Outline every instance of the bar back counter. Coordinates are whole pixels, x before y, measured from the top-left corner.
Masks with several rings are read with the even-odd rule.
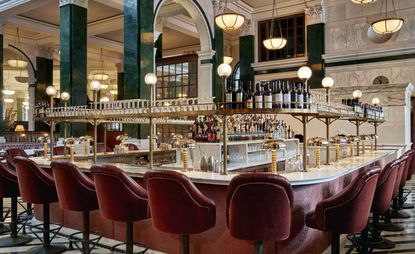
[[[319,168],[312,168],[307,172],[300,172],[280,173],[291,182],[294,192],[294,203],[292,211],[292,220],[290,237],[285,241],[277,243],[266,242],[265,247],[265,253],[322,253],[330,244],[329,235],[320,231],[309,228],[305,224],[305,215],[314,209],[317,203],[340,192],[346,186],[363,170],[375,165],[383,166],[399,156],[404,152],[404,148],[385,148],[352,158],[345,158],[330,165],[323,165]],[[253,249],[253,242],[239,240],[232,237],[227,229],[226,216],[226,195],[229,182],[236,174],[221,175],[217,173],[190,171],[185,173],[202,193],[213,200],[216,205],[216,225],[208,231],[196,235],[192,235],[190,241],[190,249],[192,253],[227,253],[231,254],[252,253]],[[134,223],[134,242],[143,244],[154,250],[169,253],[179,253],[180,240],[178,236],[160,232],[152,226],[151,219]],[[91,213],[91,214],[91,231],[98,232],[106,237],[121,240],[125,239],[125,223],[110,221],[101,217],[98,210]],[[51,207],[51,222],[62,224],[66,227],[78,229],[82,229],[82,213],[63,211],[56,202]],[[149,169],[128,164],[114,164],[128,173],[138,183],[143,185],[143,175]],[[50,160],[41,158],[32,158],[50,173]],[[86,161],[74,163],[87,173],[92,164]],[[35,205],[35,214],[37,218],[42,218],[42,208]]]

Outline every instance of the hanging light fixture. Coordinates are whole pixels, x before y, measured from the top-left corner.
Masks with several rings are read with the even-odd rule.
[[[245,21],[245,17],[242,15],[238,13],[231,11],[227,11],[227,0],[225,0],[225,6],[223,12],[215,17],[215,23],[222,29],[226,31],[234,31],[238,29],[243,25]]]
[[[14,101],[14,99],[9,98],[5,98],[4,101],[6,103],[13,103]]]
[[[5,89],[2,91],[4,95],[14,95],[15,93],[15,91],[13,90],[7,89]]]
[[[99,68],[98,73],[94,74],[93,76],[94,80],[103,81],[107,80],[109,77],[109,75],[105,73],[104,72],[104,64],[103,53],[103,49],[101,48],[99,63]]]
[[[392,1],[393,11],[393,15],[391,16],[388,15],[388,2],[389,0],[382,0],[381,8],[380,13],[381,18],[371,24],[372,29],[377,33],[382,35],[387,34],[391,34],[399,31],[402,27],[404,23],[404,19],[400,18],[397,18],[394,0],[391,0]],[[382,15],[383,7],[385,2],[386,1],[385,8],[385,13],[383,17]]]
[[[369,4],[377,2],[377,0],[350,0],[354,3],[359,4]]]
[[[19,58],[19,54],[18,54],[16,59],[9,59],[8,58],[7,63],[10,67],[17,68],[24,68],[27,66],[28,62]],[[21,45],[19,31],[19,27],[18,29],[17,27],[15,40],[13,46],[15,46],[17,48],[21,49]]]
[[[283,37],[280,23],[278,18],[278,14],[276,8],[276,0],[273,0],[272,21],[271,19],[270,30],[270,35],[268,39],[263,40],[263,45],[269,50],[277,50],[281,49],[285,47],[287,43],[287,40]],[[274,36],[274,29],[275,19],[276,17],[277,21],[279,27],[280,37],[278,37]]]

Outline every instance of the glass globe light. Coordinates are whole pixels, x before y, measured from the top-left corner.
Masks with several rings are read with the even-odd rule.
[[[90,85],[90,89],[94,91],[99,91],[101,88],[101,83],[99,81],[95,80],[91,81]]]
[[[62,92],[60,98],[64,101],[68,101],[70,98],[70,94],[67,92]]]
[[[232,69],[230,65],[225,63],[223,63],[219,65],[217,69],[217,72],[220,77],[224,77],[226,78],[230,76],[232,72]]]
[[[362,97],[362,91],[358,90],[355,90],[353,93],[353,97],[356,99],[358,99]]]
[[[334,82],[333,78],[332,78],[328,76],[326,77],[322,80],[322,86],[325,88],[332,88],[334,86]]]
[[[377,105],[380,103],[380,99],[376,97],[372,99],[372,104]]]
[[[47,95],[51,96],[55,96],[57,92],[56,88],[53,86],[48,86],[46,89],[46,91]]]
[[[108,102],[110,100],[109,97],[105,96],[99,100],[102,102]]]
[[[153,73],[149,73],[145,75],[144,80],[147,85],[155,85],[157,82],[157,76]]]
[[[303,80],[308,80],[312,75],[312,71],[308,66],[304,66],[300,68],[299,67],[298,74],[297,72],[299,78]]]
[[[224,56],[223,59],[223,63],[229,64],[230,66],[231,62],[232,64],[233,58],[228,56]]]

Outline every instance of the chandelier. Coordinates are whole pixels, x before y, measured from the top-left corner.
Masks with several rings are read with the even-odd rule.
[[[19,56],[18,54],[16,59],[9,59],[8,58],[7,63],[10,67],[17,68],[24,68],[27,66],[28,62],[19,58]],[[20,49],[21,47],[20,37],[19,32],[19,27],[18,29],[17,27],[15,40],[13,46]]]
[[[382,3],[380,13],[381,18],[371,24],[372,29],[377,33],[382,35],[387,34],[391,34],[399,31],[402,27],[405,21],[401,18],[397,18],[394,0],[391,0],[392,1],[393,11],[393,15],[392,16],[388,15],[388,2],[389,0],[382,0]],[[383,17],[382,15],[383,7],[385,2],[386,1],[385,8],[385,13]]]
[[[229,31],[233,31],[238,29],[244,24],[245,18],[244,16],[238,13],[231,11],[227,11],[227,0],[225,0],[225,6],[223,12],[215,17],[215,22],[222,30]]]
[[[263,40],[263,45],[269,50],[277,50],[281,49],[285,47],[287,43],[287,40],[283,37],[280,23],[278,18],[278,14],[276,8],[276,0],[273,1],[272,18],[270,26],[270,35],[268,39]],[[280,36],[275,38],[274,33],[274,29],[275,19],[276,17],[279,28]]]
[[[350,0],[354,3],[359,4],[369,4],[377,2],[377,0]]]
[[[96,72],[93,76],[94,80],[103,81],[107,80],[109,77],[109,75],[105,73],[104,72],[104,64],[103,53],[103,49],[101,48],[99,63],[99,69],[97,74]]]

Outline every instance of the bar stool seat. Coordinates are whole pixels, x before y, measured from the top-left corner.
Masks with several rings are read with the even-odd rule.
[[[402,189],[402,191],[400,194],[400,207],[403,209],[412,209],[414,208],[414,204],[410,203],[405,203],[407,197],[411,191],[407,189],[406,190],[406,197],[404,197],[404,195],[405,189]],[[406,181],[410,181],[415,172],[415,149],[411,149],[414,153],[411,160],[409,162],[409,167],[407,176]]]
[[[291,210],[293,203],[293,191],[291,185],[287,179],[281,176],[270,174],[242,174],[233,178],[230,183],[227,191],[226,212],[228,227],[231,235],[236,238],[255,242],[255,253],[259,254],[263,252],[263,241],[281,241],[286,239],[290,236],[291,222]]]
[[[112,165],[95,165],[91,167],[91,172],[94,180],[100,213],[102,217],[112,220],[126,223],[126,253],[130,254],[133,253],[133,222],[143,220],[149,218],[148,198],[146,190],[137,183],[122,170]],[[114,251],[118,245],[112,247]],[[146,248],[140,253],[143,253],[148,249]]]
[[[98,204],[94,182],[88,177],[75,165],[65,161],[53,161],[51,164],[56,185],[55,184],[59,200],[60,208],[71,211],[82,212],[83,216],[83,231],[72,234],[69,237],[70,242],[75,244],[83,253],[89,253],[99,241],[101,237],[90,240],[89,219],[89,212],[98,209]],[[82,249],[77,244],[76,235],[80,234],[82,233]],[[90,246],[92,243],[92,249]]]
[[[181,243],[181,253],[186,254],[190,253],[189,239],[189,235],[203,232],[213,227],[216,222],[216,207],[214,201],[203,195],[194,185],[187,176],[174,171],[166,170],[157,170],[153,171],[147,171],[144,176],[144,182],[148,192],[148,196],[152,219],[154,227],[163,232],[180,235]]]
[[[42,231],[43,235],[43,239],[42,246],[33,248],[26,252],[30,254],[37,253],[62,253],[67,249],[63,246],[51,245],[51,240],[58,233],[62,226],[56,228],[51,230],[50,227],[50,203],[58,202],[58,198],[55,186],[54,179],[50,176],[34,162],[27,158],[17,156],[14,160],[15,163],[19,187],[21,194],[23,200],[34,204],[43,204],[43,227]],[[35,226],[32,226],[32,232],[37,236],[37,230],[39,225]],[[50,233],[54,234],[51,239]]]
[[[361,173],[341,192],[329,198],[319,202],[316,206],[315,210],[306,215],[306,225],[312,228],[322,231],[331,233],[331,253],[336,254],[340,253],[340,234],[351,234],[361,232],[366,226],[372,204],[380,169],[379,167],[375,167]]]
[[[10,237],[4,237],[0,238],[0,247],[4,247],[17,246],[22,245],[31,241],[32,241],[32,237],[25,235],[18,235],[18,228],[17,224],[18,222],[17,218],[18,214],[17,207],[17,199],[20,195],[19,187],[18,184],[18,180],[15,172],[11,170],[3,164],[0,164],[0,198],[11,198],[11,207],[12,205],[11,214],[10,232],[11,231]]]

